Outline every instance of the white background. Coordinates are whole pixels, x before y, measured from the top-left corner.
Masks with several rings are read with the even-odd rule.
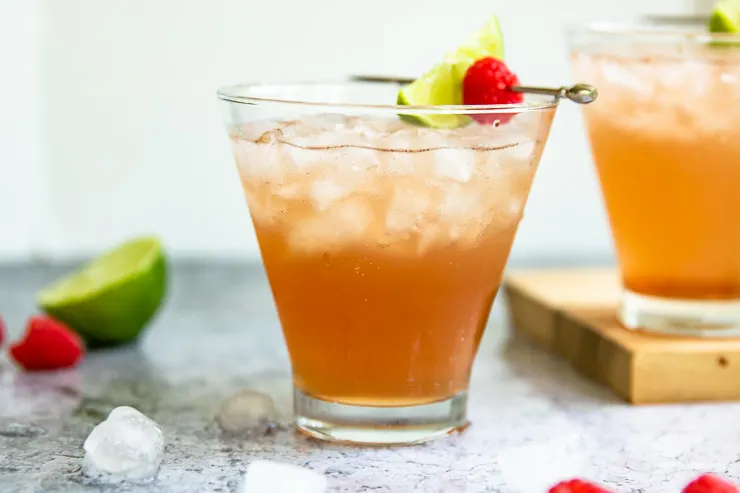
[[[499,13],[505,31],[508,62],[526,83],[560,85],[571,81],[562,31],[568,22],[645,14],[705,11],[712,0],[455,0],[374,0],[370,2],[331,0],[0,0],[0,261],[53,260],[89,255],[134,234],[159,233],[173,255],[184,257],[256,258],[258,253],[213,92],[222,84],[257,80],[330,78],[353,73],[419,75],[479,26],[490,13]],[[519,259],[550,258],[566,260],[610,257],[610,239],[578,108],[565,103],[557,118],[512,255]]]

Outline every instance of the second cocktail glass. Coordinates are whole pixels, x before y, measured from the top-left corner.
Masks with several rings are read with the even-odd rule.
[[[219,91],[233,150],[290,356],[294,380],[296,421],[299,430],[321,439],[356,443],[405,444],[422,442],[465,427],[467,394],[472,366],[557,106],[556,98],[530,98],[518,105],[420,107],[373,104],[395,99],[399,86],[381,83],[324,84],[232,86]]]
[[[600,88],[600,101],[584,109],[594,157],[614,237],[625,291],[619,318],[629,328],[684,335],[723,336],[740,334],[740,113],[740,36],[707,34],[705,25],[685,23],[594,24],[571,32],[572,61],[577,77],[586,77]]]

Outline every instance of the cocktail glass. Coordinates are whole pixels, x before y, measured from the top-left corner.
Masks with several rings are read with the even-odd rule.
[[[701,336],[723,336],[740,334],[740,129],[740,36],[707,34],[706,23],[678,19],[674,22],[647,21],[629,25],[610,23],[595,24],[572,30],[570,37],[572,63],[577,77],[586,77],[600,88],[600,100],[584,109],[592,149],[616,247],[624,288],[619,318],[627,328],[666,333]]]
[[[413,444],[445,435],[467,426],[466,403],[471,369],[557,106],[555,98],[529,97],[518,105],[413,107],[382,104],[395,99],[399,87],[393,83],[351,83],[332,84],[242,85],[219,90],[231,143],[289,353],[293,372],[295,419],[299,430],[318,439],[369,444]]]

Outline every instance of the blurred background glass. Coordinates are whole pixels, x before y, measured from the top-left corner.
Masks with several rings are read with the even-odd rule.
[[[431,8],[428,0],[377,0],[372,6],[339,0],[260,2],[253,0],[213,0],[205,3],[168,0],[0,0],[0,105],[0,261],[55,260],[82,258],[139,233],[159,234],[173,257],[258,260],[258,249],[221,122],[215,89],[224,84],[250,81],[337,78],[352,73],[418,76],[492,13],[499,13],[504,30],[509,64],[526,84],[560,85],[572,80],[563,30],[567,24],[589,20],[631,17],[646,14],[701,14],[710,11],[711,0],[626,0],[622,2],[529,0],[492,2],[475,0]],[[563,105],[555,122],[512,255],[513,262],[554,259],[563,262],[586,259],[597,261],[612,259],[611,240],[578,106]]]

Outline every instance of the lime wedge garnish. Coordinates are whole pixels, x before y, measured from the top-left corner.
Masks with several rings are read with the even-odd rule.
[[[478,59],[489,56],[502,59],[504,55],[503,37],[497,16],[492,16],[487,23],[464,44],[452,52],[447,54],[444,60],[435,66],[414,82],[403,87],[399,92],[397,100],[397,105],[453,105],[462,104],[462,81],[468,68]],[[454,128],[469,123],[469,117],[454,115],[432,114],[428,115],[400,115],[406,120],[437,128]]]
[[[454,65],[442,63],[436,66],[414,82],[406,86],[399,91],[396,105],[432,105],[461,104],[460,86],[461,80],[457,78]],[[401,118],[409,122],[437,128],[457,128],[467,123],[464,116],[439,114],[411,115],[400,114]]]
[[[92,346],[104,346],[125,343],[135,339],[157,311],[164,297],[166,284],[166,261],[160,242],[154,238],[140,238],[124,244],[84,266],[78,271],[42,289],[37,295],[38,305],[49,315],[64,323],[77,332]]]
[[[710,32],[717,33],[740,33],[740,0],[718,0],[715,4],[712,14],[710,18],[709,27]]]

